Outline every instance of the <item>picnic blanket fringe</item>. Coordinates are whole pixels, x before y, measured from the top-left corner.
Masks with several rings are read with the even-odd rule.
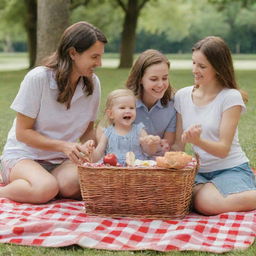
[[[50,247],[62,247],[76,244],[82,247],[89,248],[112,250],[145,250],[166,251],[177,250],[181,251],[188,250],[221,253],[237,249],[247,249],[254,241],[256,234],[256,211],[246,212],[232,212],[208,217],[192,213],[181,220],[160,220],[140,219],[118,218],[115,219],[89,216],[84,213],[84,203],[81,201],[67,200],[53,201],[47,204],[38,205],[17,203],[7,199],[0,199],[0,243],[10,243],[22,245]]]

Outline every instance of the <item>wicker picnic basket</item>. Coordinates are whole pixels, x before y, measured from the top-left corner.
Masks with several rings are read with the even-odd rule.
[[[163,219],[178,218],[182,218],[189,213],[191,205],[192,191],[195,177],[198,167],[198,158],[197,163],[194,168],[180,169],[168,169],[157,167],[142,168],[136,167],[109,167],[105,166],[99,167],[87,167],[79,166],[78,169],[82,198],[85,203],[85,210],[87,214],[108,217],[121,217],[144,218]]]

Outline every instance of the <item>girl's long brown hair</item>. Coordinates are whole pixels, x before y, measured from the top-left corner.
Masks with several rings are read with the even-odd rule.
[[[140,55],[136,61],[131,69],[130,73],[126,82],[126,87],[134,92],[135,96],[141,99],[142,99],[143,95],[143,86],[141,83],[141,81],[144,75],[147,68],[153,65],[163,63],[167,63],[169,69],[170,67],[170,63],[168,59],[162,53],[158,51],[153,49],[149,49],[140,54]],[[174,94],[174,91],[169,82],[169,85],[164,95],[161,100],[161,102],[163,106],[167,106],[168,103],[172,98]]]
[[[245,103],[248,101],[248,96],[246,92],[240,89],[236,81],[235,76],[234,68],[230,50],[225,42],[222,38],[214,36],[210,36],[198,41],[193,47],[191,52],[198,51],[198,50],[202,52],[212,66],[216,72],[216,76],[220,84],[225,88],[230,88],[239,90],[242,96]]]
[[[54,70],[55,72],[55,78],[58,86],[59,92],[57,99],[58,102],[66,104],[68,110],[70,108],[70,104],[74,93],[70,83],[70,76],[72,69],[72,59],[70,58],[69,51],[72,46],[79,54],[87,50],[97,41],[107,43],[107,40],[103,33],[97,28],[90,24],[86,22],[82,21],[74,24],[67,28],[64,32],[59,42],[57,50],[49,57],[44,61],[44,65]],[[83,77],[84,84],[83,88],[84,92],[87,96],[93,94],[93,83],[89,77]]]

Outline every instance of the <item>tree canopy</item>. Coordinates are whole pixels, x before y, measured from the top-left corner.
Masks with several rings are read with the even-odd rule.
[[[215,35],[223,37],[227,42],[233,52],[242,53],[256,53],[256,0],[175,0],[171,1],[167,0],[115,0],[111,1],[105,0],[70,0],[70,17],[69,22],[73,23],[81,20],[85,20],[99,27],[106,35],[109,42],[106,46],[106,52],[119,52],[121,57],[120,67],[127,67],[131,65],[133,53],[150,48],[155,48],[166,53],[186,52],[190,51],[192,45],[198,40],[209,35]],[[36,45],[35,38],[37,31],[36,25],[38,24],[37,15],[35,8],[38,0],[2,0],[0,3],[0,51],[29,51],[32,57],[30,61],[32,67],[34,55],[31,51],[31,45]]]

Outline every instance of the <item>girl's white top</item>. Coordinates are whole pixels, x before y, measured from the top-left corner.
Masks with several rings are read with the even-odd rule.
[[[90,122],[96,119],[99,106],[101,93],[99,80],[94,73],[93,77],[94,90],[92,95],[88,96],[84,94],[83,89],[84,84],[81,78],[72,98],[70,109],[67,109],[65,104],[57,102],[58,89],[53,70],[46,67],[40,66],[28,72],[21,84],[19,91],[11,106],[12,109],[24,115],[35,119],[34,130],[49,138],[71,142],[76,142],[86,130]],[[16,125],[16,118],[9,133],[6,144],[4,148],[2,158],[7,159],[11,159],[26,158],[40,160],[46,160],[53,163],[57,163],[68,157],[60,152],[54,152],[33,148],[17,140],[15,131]]]
[[[198,124],[202,125],[202,130],[201,137],[204,139],[214,141],[219,141],[219,137],[221,120],[224,111],[234,106],[238,105],[242,106],[242,112],[244,112],[246,108],[241,95],[239,91],[235,89],[223,89],[215,98],[215,99],[205,106],[196,106],[192,100],[192,94],[193,86],[189,86],[181,89],[175,94],[175,107],[178,113],[181,113],[182,119],[183,131],[187,130],[190,126]],[[193,150],[199,154],[201,162],[199,172],[209,172],[233,167],[249,161],[242,149],[239,143],[238,132],[238,128],[236,130],[228,156],[224,158],[217,157],[210,154],[198,147],[193,145]]]

